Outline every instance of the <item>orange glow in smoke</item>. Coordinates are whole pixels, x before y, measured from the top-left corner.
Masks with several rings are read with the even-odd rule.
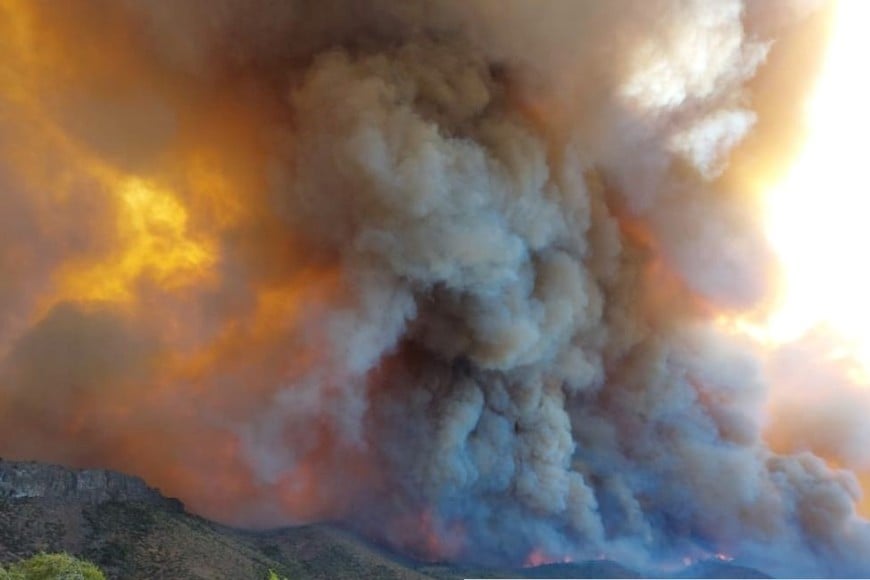
[[[92,301],[112,301],[127,302],[133,300],[136,282],[146,276],[163,289],[170,291],[201,281],[214,265],[216,259],[213,244],[206,240],[192,240],[187,233],[187,212],[182,204],[169,192],[135,177],[122,180],[116,187],[119,207],[117,222],[119,249],[96,264],[70,264],[61,277],[61,299]]]
[[[274,523],[335,516],[353,489],[376,477],[365,453],[338,448],[325,419],[311,419],[320,426],[307,453],[286,463],[278,476],[264,482],[255,473],[239,427],[267,415],[280,391],[289,389],[312,368],[325,368],[323,380],[330,379],[318,313],[343,300],[341,270],[322,255],[316,260],[276,213],[266,184],[269,163],[263,138],[282,103],[248,95],[240,78],[214,79],[206,95],[194,80],[161,64],[161,53],[119,2],[102,5],[99,12],[80,0],[51,6],[20,0],[0,0],[0,123],[10,138],[0,138],[0,159],[8,160],[9,181],[22,187],[23,208],[12,207],[30,221],[22,226],[28,237],[0,246],[0,266],[10,274],[0,285],[0,359],[21,349],[22,336],[48,336],[47,359],[5,377],[0,366],[0,436],[4,456],[119,469],[139,475],[202,514],[239,523]],[[338,465],[357,479],[338,491],[321,483]],[[2,310],[5,291],[19,297],[8,313]],[[53,327],[67,331],[65,342],[51,337]],[[49,249],[29,246],[34,239]]]

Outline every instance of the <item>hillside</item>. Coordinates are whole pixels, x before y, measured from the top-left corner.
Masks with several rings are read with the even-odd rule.
[[[232,529],[187,513],[179,501],[166,498],[138,478],[102,470],[73,470],[56,466],[0,460],[0,562],[11,562],[41,551],[68,551],[99,564],[110,578],[137,579],[169,578],[212,579],[266,578],[270,569],[289,578],[453,579],[467,577],[621,577],[632,578],[640,575],[613,562],[602,561],[552,565],[520,570],[485,570],[455,566],[418,564],[375,547],[346,531],[330,525],[311,525],[258,533]],[[722,577],[723,570],[710,562],[703,568],[691,569],[708,577]],[[733,567],[726,573],[732,577],[765,577],[755,571]]]

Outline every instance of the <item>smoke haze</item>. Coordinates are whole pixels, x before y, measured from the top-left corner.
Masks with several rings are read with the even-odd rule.
[[[798,368],[805,345],[763,356],[715,323],[720,314],[752,310],[771,298],[775,268],[754,206],[727,163],[770,104],[754,102],[748,86],[777,41],[811,13],[815,3],[494,1],[457,2],[75,1],[61,3],[3,0],[0,4],[0,342],[0,454],[114,468],[141,475],[202,513],[231,523],[262,526],[335,518],[417,557],[519,565],[534,551],[556,561],[606,556],[647,566],[723,552],[774,573],[796,575],[866,574],[870,527],[856,512],[862,489],[851,469],[870,469],[859,411],[868,396],[820,369],[818,380],[844,383],[834,398],[821,398]]]

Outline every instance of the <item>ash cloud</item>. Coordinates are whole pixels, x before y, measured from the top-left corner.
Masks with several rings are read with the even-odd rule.
[[[56,10],[38,3],[11,7],[16,24],[45,41],[42,60],[26,61],[27,34],[8,40],[20,91],[4,91],[1,216],[33,217],[38,227],[0,230],[0,262],[12,283],[0,283],[0,316],[17,322],[0,335],[0,452],[125,468],[150,479],[201,511],[228,521],[266,525],[336,517],[417,556],[519,565],[534,548],[555,560],[609,555],[651,566],[690,554],[722,551],[779,574],[853,574],[867,569],[868,525],[854,512],[860,489],[854,476],[809,453],[776,454],[763,439],[766,385],[758,360],[712,325],[710,310],[748,308],[767,297],[771,264],[757,220],[719,175],[756,119],[745,85],[762,64],[787,12],[734,2],[373,2],[153,2],[80,0]],[[148,253],[168,231],[192,250],[151,263]],[[124,175],[149,179],[140,193],[163,213],[132,208]],[[91,286],[108,285],[99,298],[63,281],[97,263]],[[70,44],[86,32],[100,48],[124,36],[114,59]],[[48,167],[14,154],[22,150],[56,157]],[[61,214],[51,213],[45,192],[64,193]],[[99,437],[80,421],[99,422]]]

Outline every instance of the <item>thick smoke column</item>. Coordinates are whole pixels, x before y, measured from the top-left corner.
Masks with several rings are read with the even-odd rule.
[[[722,550],[774,572],[815,575],[866,572],[870,529],[854,512],[860,490],[855,478],[809,453],[778,455],[762,439],[765,390],[760,364],[711,322],[719,311],[749,308],[766,298],[770,264],[752,208],[717,177],[756,119],[743,86],[765,59],[774,34],[791,17],[785,5],[747,6],[737,2],[355,2],[68,2],[60,5],[9,0],[0,4],[5,62],[0,93],[0,453],[114,467],[141,474],[201,511],[229,521],[265,525],[335,517],[417,556],[518,564],[533,550],[555,559],[608,555],[646,564]]]

